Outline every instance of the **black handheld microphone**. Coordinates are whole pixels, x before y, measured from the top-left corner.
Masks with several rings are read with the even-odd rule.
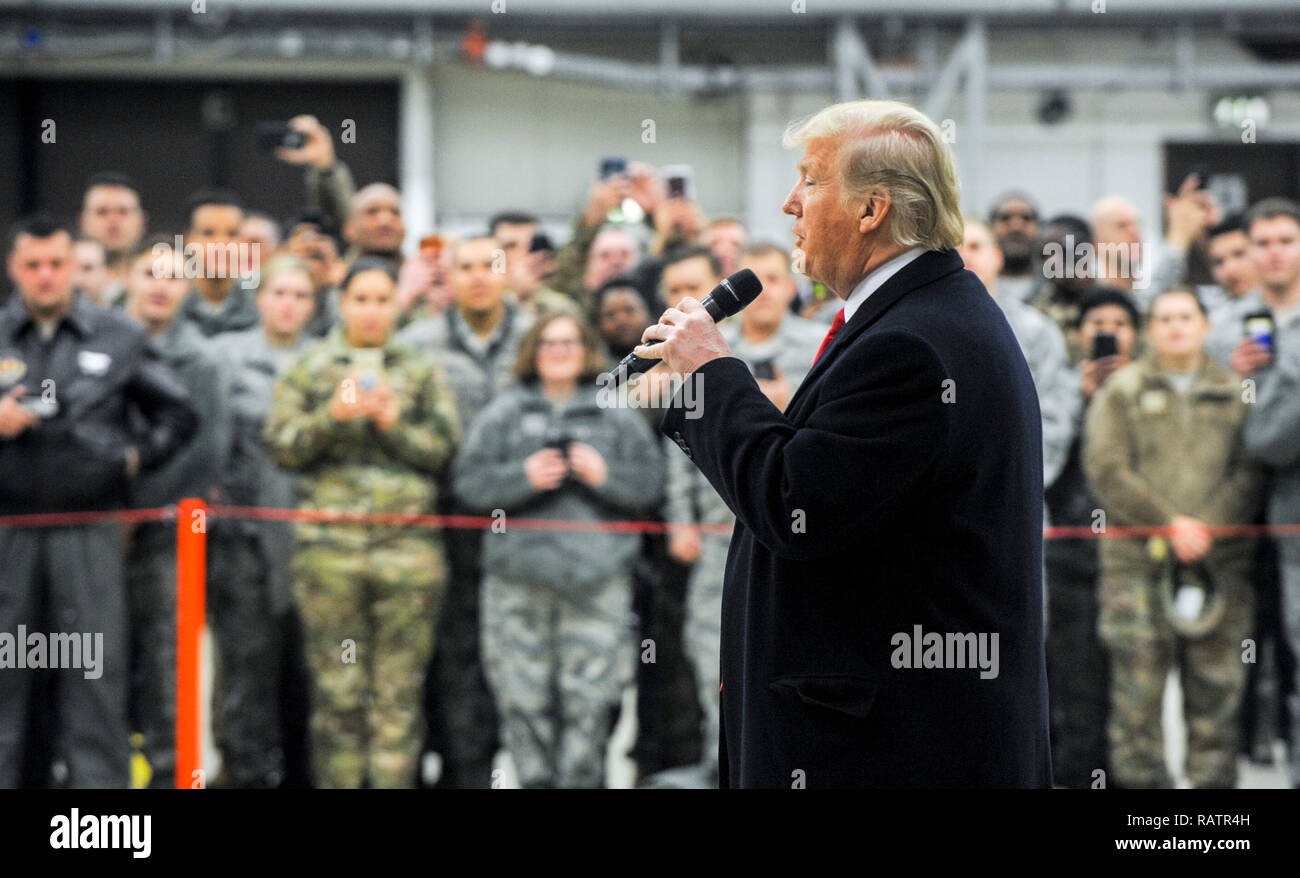
[[[751,269],[742,269],[724,279],[700,302],[716,323],[737,313],[750,304],[763,291],[762,283]],[[646,372],[662,361],[655,358],[642,358],[631,352],[612,371],[612,386],[616,387],[632,375]],[[652,344],[662,340],[651,339],[643,344]]]

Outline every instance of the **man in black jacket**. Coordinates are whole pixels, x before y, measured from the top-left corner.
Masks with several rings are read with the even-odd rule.
[[[198,421],[185,391],[142,330],[122,314],[93,305],[72,289],[72,238],[66,229],[44,218],[18,224],[8,251],[8,271],[17,289],[0,316],[0,515],[106,510],[126,506],[135,476],[164,462],[194,434]],[[68,765],[67,785],[74,787],[127,787],[129,778],[127,717],[128,645],[121,530],[114,522],[35,528],[0,527],[0,768],[0,788],[19,785],[28,748],[38,743],[29,736],[32,704],[51,704],[52,748]],[[133,411],[141,415],[144,430],[133,429]]]
[[[787,132],[786,145],[805,147],[797,182],[783,208],[795,218],[796,264],[846,302],[808,375],[782,413],[769,401],[698,302],[688,298],[646,330],[639,352],[696,381],[695,418],[675,399],[660,427],[698,466],[736,515],[722,600],[720,785],[724,787],[1043,787],[1051,785],[1042,614],[1042,477],[1040,413],[1030,373],[1007,320],[954,250],[963,238],[955,163],[936,125],[913,108],[891,102],[864,101],[832,106]]]

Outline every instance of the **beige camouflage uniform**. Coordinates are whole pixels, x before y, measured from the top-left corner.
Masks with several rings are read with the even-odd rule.
[[[446,584],[442,540],[437,531],[391,526],[301,523],[297,530],[298,550],[293,566],[296,593],[306,629],[306,653],[315,678],[312,727],[316,784],[327,787],[399,787],[413,784],[419,741],[420,686]],[[383,378],[402,402],[398,422],[385,434],[368,419],[337,423],[327,410],[338,385],[358,371],[339,329],[303,356],[277,385],[264,436],[277,463],[300,473],[301,508],[370,513],[427,513],[435,510],[435,476],[450,458],[461,435],[454,397],[439,367],[423,355],[390,341],[382,350]]]
[[[1174,632],[1156,584],[1163,559],[1174,550],[1165,543],[1140,539],[1106,539],[1102,541],[1099,634],[1112,659],[1111,709],[1108,727],[1112,769],[1118,786],[1165,787],[1171,784],[1165,765],[1161,716],[1162,697],[1169,668],[1178,666],[1188,727],[1187,776],[1194,786],[1231,787],[1236,779],[1237,726],[1245,675],[1242,641],[1252,632],[1253,596],[1249,579],[1254,548],[1252,539],[1217,537],[1203,561],[1226,605],[1224,616],[1206,636],[1193,639]],[[1166,526],[1175,515],[1190,515],[1210,525],[1247,524],[1253,520],[1261,494],[1260,473],[1243,452],[1242,429],[1247,409],[1238,380],[1207,356],[1185,396],[1179,393],[1150,356],[1119,370],[1101,389],[1090,408],[1085,434],[1084,466],[1107,517],[1107,525]]]

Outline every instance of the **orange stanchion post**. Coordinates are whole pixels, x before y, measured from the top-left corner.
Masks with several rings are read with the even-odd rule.
[[[184,499],[178,506],[177,531],[177,567],[178,597],[177,602],[176,751],[175,784],[177,789],[202,788],[207,785],[201,770],[201,640],[205,617],[207,506],[201,499]]]

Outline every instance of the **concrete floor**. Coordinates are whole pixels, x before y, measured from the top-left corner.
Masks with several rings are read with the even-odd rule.
[[[636,767],[626,755],[636,736],[636,691],[630,687],[624,694],[620,720],[614,731],[607,754],[607,774],[610,788],[624,789],[633,787]],[[1167,764],[1180,789],[1189,787],[1182,768],[1186,750],[1186,731],[1182,713],[1176,670],[1171,674],[1166,687],[1163,704],[1163,723],[1165,732]],[[1272,766],[1263,766],[1243,758],[1239,760],[1239,789],[1282,789],[1290,787],[1284,759],[1283,743],[1279,740],[1275,745],[1275,760]],[[216,776],[221,761],[211,735],[210,712],[213,661],[211,636],[205,635],[203,685],[204,766],[209,778]],[[509,753],[502,750],[497,756],[494,767],[500,770],[500,789],[518,789],[517,777]]]

